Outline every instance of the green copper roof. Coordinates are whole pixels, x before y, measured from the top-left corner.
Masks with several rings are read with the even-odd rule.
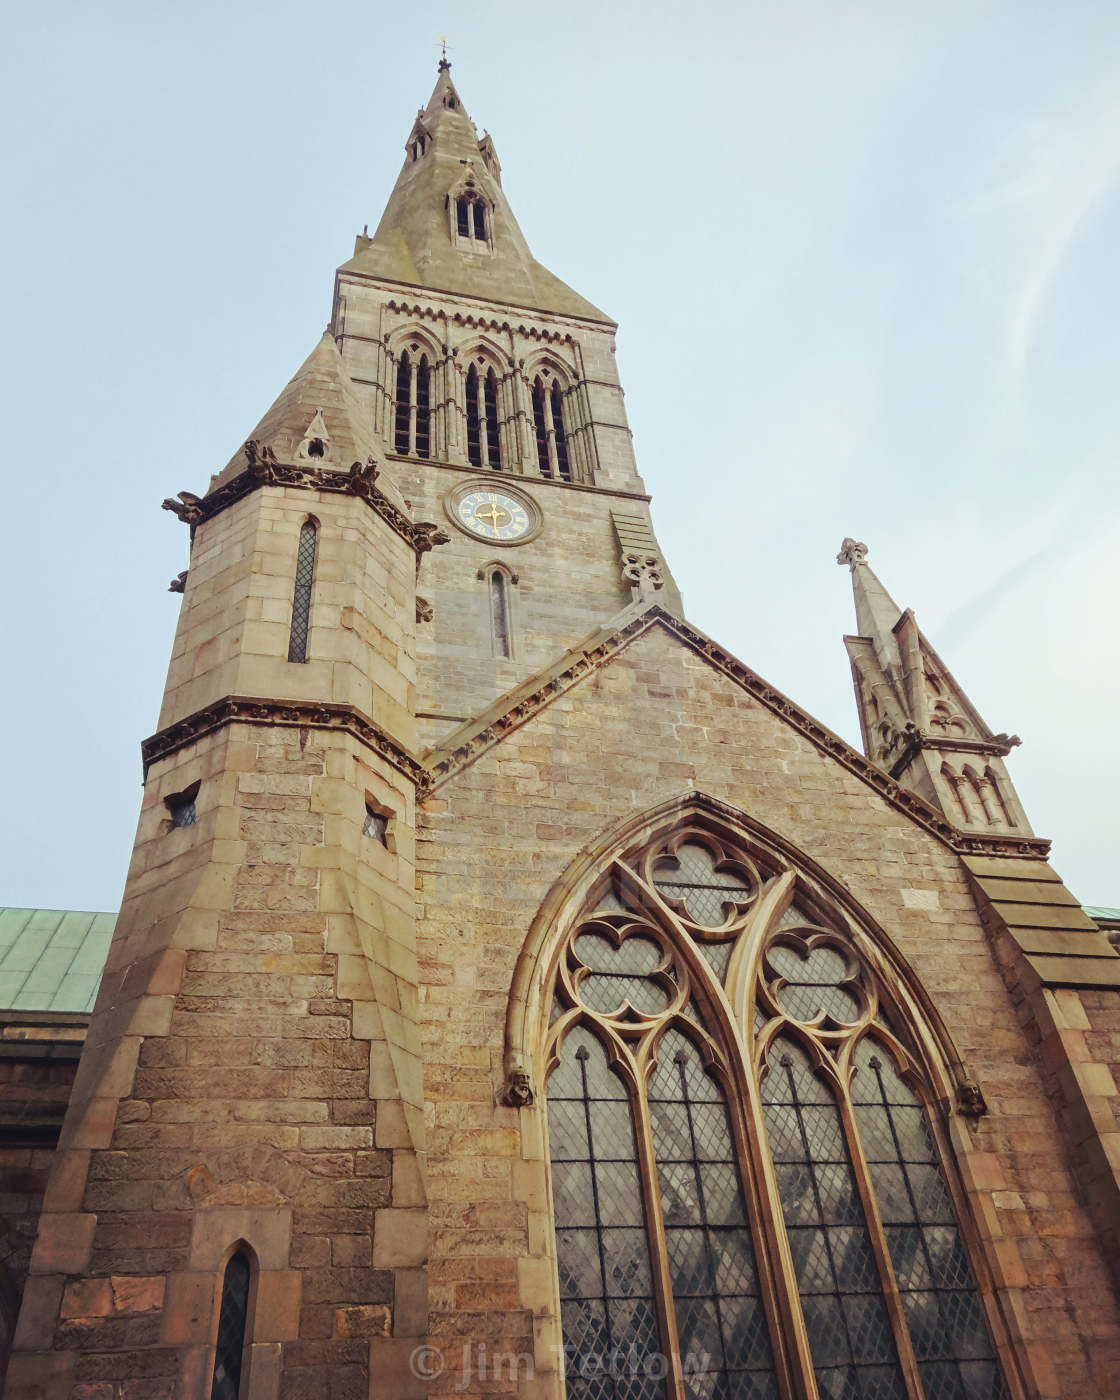
[[[1095,919],[1116,920],[1120,920],[1120,909],[1100,906],[1083,906],[1085,913],[1091,918]]]
[[[91,1012],[116,921],[117,914],[52,910],[0,909],[0,1010]]]

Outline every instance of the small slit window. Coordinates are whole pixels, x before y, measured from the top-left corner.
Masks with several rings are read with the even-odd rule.
[[[389,815],[377,809],[374,805],[367,801],[365,818],[362,826],[363,835],[385,847],[388,843],[387,838]]]
[[[493,646],[494,655],[508,659],[511,655],[511,643],[509,619],[508,581],[501,568],[494,568],[490,574],[489,587]]]
[[[172,828],[193,826],[197,820],[196,800],[200,787],[200,782],[195,782],[183,791],[168,796],[164,801],[170,816],[170,820]]]
[[[316,558],[318,526],[314,520],[308,519],[301,528],[297,557],[288,661],[302,663],[307,661],[307,656],[311,600]]]
[[[248,1317],[251,1270],[249,1258],[244,1250],[238,1249],[231,1257],[226,1267],[223,1283],[211,1394],[211,1400],[239,1400]]]

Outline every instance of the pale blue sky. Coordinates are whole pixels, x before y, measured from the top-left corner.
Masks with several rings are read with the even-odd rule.
[[[690,619],[851,741],[859,737],[841,635],[853,626],[847,575],[833,561],[843,535],[857,536],[898,604],[910,607],[991,725],[1023,736],[1011,770],[1037,833],[1055,838],[1054,863],[1082,900],[1120,905],[1117,591],[1120,583],[1120,279],[1120,7],[1113,3],[832,3],[456,5],[233,3],[25,5],[8,23],[0,62],[9,212],[3,223],[3,421],[7,426],[5,774],[0,804],[0,904],[113,909],[120,897],[139,800],[139,740],[154,729],[178,603],[165,585],[186,563],[186,532],[158,503],[181,488],[204,490],[315,342],[329,316],[332,276],[364,223],[375,224],[398,170],[412,117],[433,84],[440,32],[449,34],[455,79],[473,120],[495,136],[507,192],[537,258],[620,321],[619,358],[640,465]]]

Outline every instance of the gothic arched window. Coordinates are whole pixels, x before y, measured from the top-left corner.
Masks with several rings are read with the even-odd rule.
[[[494,567],[490,573],[489,584],[493,654],[506,659],[512,655],[510,623],[510,614],[507,576],[501,568]]]
[[[542,476],[571,481],[571,469],[568,448],[568,436],[564,415],[564,395],[558,380],[551,374],[538,374],[534,380],[531,392],[535,435],[539,470]]]
[[[418,353],[414,345],[412,354],[407,350],[403,351],[397,367],[394,407],[394,445],[397,453],[428,458],[431,454],[431,366],[426,354]]]
[[[1006,1395],[987,1316],[957,1222],[955,1178],[943,1161],[944,1144],[931,1081],[868,935],[798,875],[764,867],[730,836],[697,824],[615,863],[563,940],[553,978],[544,1060],[566,1380],[568,1400],[643,1400],[811,1397],[821,1400],[998,1400]]]
[[[396,379],[395,414],[395,447],[397,452],[405,455],[409,453],[410,442],[412,366],[408,352],[404,350],[398,363]]]
[[[317,549],[318,523],[310,516],[301,527],[297,554],[288,655],[288,662],[307,662],[311,604]]]
[[[474,251],[486,251],[489,245],[487,213],[487,204],[477,193],[469,192],[455,197],[454,203],[455,217],[455,230],[459,239],[465,241],[469,248],[475,244]]]
[[[486,363],[480,359],[477,364],[471,363],[466,380],[466,411],[468,459],[472,465],[479,467],[486,465],[501,471],[502,465],[498,410],[498,388],[497,377],[492,367],[485,369],[485,375],[480,374],[479,367]]]

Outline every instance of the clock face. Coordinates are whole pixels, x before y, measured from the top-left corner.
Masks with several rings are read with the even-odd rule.
[[[517,499],[500,492],[477,489],[463,496],[455,504],[454,513],[458,522],[466,530],[482,539],[505,542],[517,541],[528,533],[533,523],[527,510]]]

